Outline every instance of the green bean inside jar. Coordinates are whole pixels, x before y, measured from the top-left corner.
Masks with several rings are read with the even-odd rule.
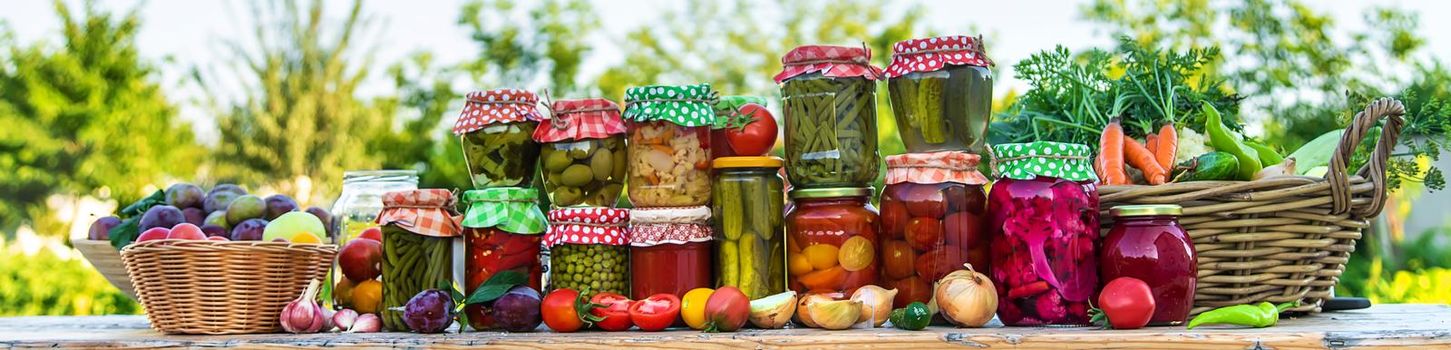
[[[909,153],[922,153],[942,151],[967,151],[982,155],[991,115],[993,77],[989,68],[992,63],[986,55],[980,38],[959,35],[901,41],[895,44],[891,63],[887,68],[889,97],[901,138]]]
[[[589,207],[577,207],[551,210],[548,214],[550,225],[542,243],[549,249],[549,263],[546,280],[546,290],[566,288],[584,292],[609,292],[630,295],[629,236],[628,227],[629,211],[624,209]]]
[[[551,105],[552,117],[544,120],[534,132],[534,139],[541,144],[542,171],[545,189],[554,207],[588,206],[601,207],[614,207],[624,187],[628,162],[624,137],[626,126],[621,118],[619,105],[606,99],[557,100]]]
[[[458,214],[454,209],[455,199],[451,191],[440,189],[413,190],[389,192],[383,196],[384,208],[377,218],[377,222],[382,228],[383,257],[381,267],[382,277],[382,303],[379,308],[384,327],[391,331],[408,331],[410,327],[404,322],[402,309],[412,297],[422,291],[452,284],[452,241],[462,234],[462,228],[456,220]]]
[[[881,76],[881,70],[870,65],[870,51],[865,48],[809,45],[795,48],[782,57],[783,69],[774,79],[782,86],[786,167],[792,185],[801,188],[845,187],[866,187],[879,175],[880,156],[878,152],[876,121],[876,82]]]
[[[710,133],[716,117],[712,105],[717,97],[708,84],[697,85],[632,87],[626,91],[627,106],[624,113],[629,133],[629,157],[627,189],[631,205],[638,207],[663,207],[700,206],[708,203],[711,195],[710,164]]]
[[[498,89],[468,93],[466,102],[452,130],[460,139],[474,188],[528,186],[533,182],[540,150],[533,138],[537,124],[542,118],[536,106],[538,99],[536,95],[528,91],[516,89]]]

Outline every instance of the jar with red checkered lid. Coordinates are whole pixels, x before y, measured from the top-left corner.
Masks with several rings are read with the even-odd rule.
[[[880,157],[877,140],[876,88],[882,70],[870,64],[871,51],[864,47],[806,45],[795,48],[781,58],[783,69],[774,78],[781,87],[783,107],[785,168],[791,183],[799,188],[868,187],[879,175]]]
[[[562,100],[551,103],[551,118],[542,121],[534,133],[534,140],[541,144],[542,173],[545,189],[554,207],[574,207],[578,206],[613,207],[623,189],[628,161],[624,136],[626,127],[621,117],[620,107],[612,101],[601,98]]]
[[[982,46],[982,38],[957,35],[901,41],[895,44],[890,65],[885,70],[890,101],[902,140],[908,152],[917,153],[944,151],[968,151],[975,154],[983,154],[991,113],[993,77],[989,68],[992,64]]]
[[[589,207],[553,209],[548,214],[550,225],[542,243],[549,249],[549,255],[546,289],[570,288],[578,291],[607,292],[629,295],[630,289],[629,241],[630,237],[628,226],[631,211],[624,209]]]
[[[453,129],[454,134],[459,136],[473,186],[478,189],[493,187],[527,187],[532,183],[539,157],[539,145],[532,137],[542,116],[537,108],[538,98],[534,93],[519,89],[497,89],[469,93]]]
[[[990,245],[986,231],[986,194],[983,188],[987,178],[977,171],[979,157],[968,152],[911,153],[886,157],[887,174],[880,204],[882,241],[880,246],[881,272],[884,287],[898,289],[893,306],[903,307],[912,302],[929,302],[936,281],[969,263],[977,270],[988,271]]]
[[[382,279],[382,301],[379,311],[384,327],[391,331],[409,331],[408,325],[403,321],[402,307],[414,296],[424,290],[451,284],[453,280],[452,257],[452,241],[463,233],[458,214],[454,208],[456,199],[451,191],[442,189],[420,189],[385,193],[383,197],[384,208],[376,220],[382,231],[383,254],[381,267]]]

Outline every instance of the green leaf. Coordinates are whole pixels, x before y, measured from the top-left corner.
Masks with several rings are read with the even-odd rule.
[[[492,301],[504,295],[507,291],[515,286],[525,284],[528,280],[523,274],[512,270],[506,270],[495,274],[488,280],[473,291],[468,297],[464,304],[468,305],[484,303]]]
[[[121,224],[111,228],[108,232],[109,238],[112,246],[119,250],[134,241],[139,235],[139,224],[140,216],[133,217],[123,220]]]

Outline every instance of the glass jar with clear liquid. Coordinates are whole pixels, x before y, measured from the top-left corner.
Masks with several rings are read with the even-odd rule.
[[[345,171],[342,190],[331,211],[330,239],[340,247],[359,236],[364,230],[377,227],[376,218],[384,207],[382,199],[383,194],[395,191],[416,190],[418,186],[418,175],[416,170],[364,170],[360,171]],[[330,278],[331,282],[326,290],[335,307],[354,307],[350,293],[365,282],[372,284],[379,283],[379,281],[347,281],[335,261]],[[372,288],[374,286],[366,286],[362,289]]]

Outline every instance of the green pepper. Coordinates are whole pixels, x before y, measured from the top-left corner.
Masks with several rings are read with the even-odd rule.
[[[925,328],[931,322],[931,314],[926,305],[921,302],[913,302],[902,308],[895,309],[890,313],[889,318],[894,327],[905,330],[920,330]]]
[[[1298,304],[1299,303],[1284,303],[1277,305],[1265,302],[1254,305],[1248,304],[1223,307],[1200,314],[1191,320],[1187,325],[1187,329],[1192,329],[1200,325],[1221,324],[1247,326],[1261,328],[1276,325],[1280,313]]]
[[[1266,166],[1280,164],[1285,160],[1277,151],[1270,147],[1259,143],[1247,140],[1243,143],[1250,148],[1255,150],[1262,165]]]
[[[1238,180],[1249,180],[1265,166],[1261,161],[1257,151],[1253,148],[1246,146],[1242,140],[1231,132],[1222,122],[1222,118],[1219,112],[1209,103],[1204,103],[1202,110],[1206,117],[1205,128],[1210,140],[1210,144],[1215,150],[1233,154],[1238,160]]]

